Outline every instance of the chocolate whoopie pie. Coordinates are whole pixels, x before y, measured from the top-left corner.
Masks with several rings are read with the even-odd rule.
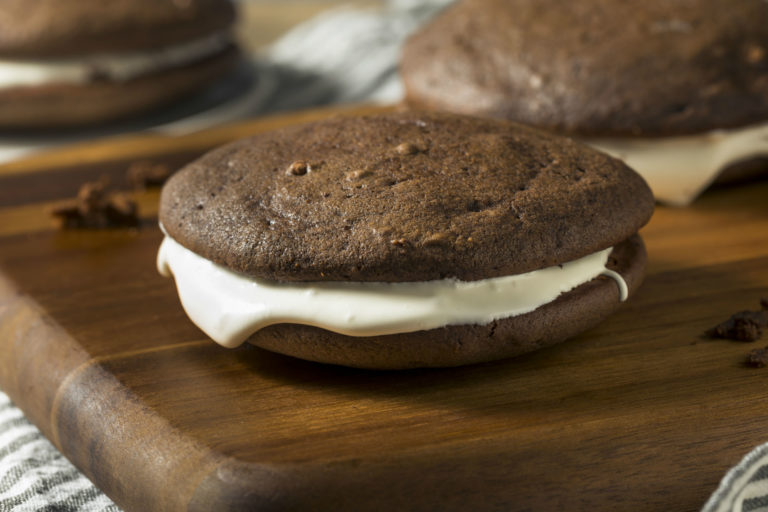
[[[162,273],[174,276],[184,308],[195,323],[221,344],[234,347],[245,340],[261,347],[308,360],[360,367],[386,369],[459,365],[509,357],[556,343],[591,327],[612,312],[641,282],[645,264],[645,249],[637,233],[653,212],[653,198],[643,179],[618,160],[575,142],[510,122],[446,114],[413,112],[331,119],[254,136],[214,150],[172,176],[163,189],[159,215],[166,237],[157,260]]]
[[[133,115],[198,91],[231,69],[239,58],[231,31],[236,12],[230,0],[117,0],[106,2],[99,0],[3,0],[0,4],[0,129],[17,128],[47,128],[91,124]]]
[[[624,159],[647,179],[657,195],[672,202],[684,203],[714,179],[718,172],[730,164],[768,153],[768,4],[763,0],[633,0],[618,2],[591,0],[567,3],[557,0],[462,0],[442,13],[406,43],[401,66],[408,104],[415,107],[510,119],[579,138]]]

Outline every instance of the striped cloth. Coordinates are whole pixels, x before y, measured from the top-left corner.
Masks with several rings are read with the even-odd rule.
[[[402,88],[397,72],[400,49],[404,38],[452,0],[391,0],[385,12],[344,9],[324,14],[288,33],[268,51],[259,67],[271,74],[269,82],[276,84],[268,101],[264,102],[264,112],[291,110],[325,104],[367,101],[396,102],[402,97]],[[0,512],[111,512],[120,510],[56,450],[10,401],[6,394],[0,393]],[[768,444],[758,447],[729,472],[701,512],[768,512]]]
[[[68,512],[91,511],[108,512],[119,511],[118,507],[102,493],[65,458],[53,446],[23,415],[21,411],[15,407],[4,393],[0,393],[0,511],[29,512],[41,511],[50,512]]]
[[[385,11],[342,8],[329,11],[290,31],[272,46],[266,56],[266,63],[279,87],[265,108],[269,111],[293,110],[327,104],[370,102],[393,103],[402,99],[403,91],[398,72],[401,48],[404,38],[454,0],[390,0]]]
[[[740,463],[729,471],[720,483],[719,487],[704,506],[701,512],[768,512],[768,442],[758,447],[745,456]]]

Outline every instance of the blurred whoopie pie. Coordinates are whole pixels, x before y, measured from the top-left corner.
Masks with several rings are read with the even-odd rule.
[[[647,179],[658,199],[679,204],[687,203],[732,164],[768,154],[768,2],[761,0],[648,0],[564,2],[560,0],[462,0],[442,13],[406,43],[401,66],[409,106],[510,119],[578,138],[623,159]]]
[[[0,129],[42,129],[93,124],[134,115],[171,102],[202,89],[233,68],[239,58],[231,30],[236,11],[229,0],[66,0],[3,0],[0,4]]]
[[[358,367],[388,369],[460,365],[509,357],[554,344],[596,325],[639,287],[645,267],[645,249],[637,233],[653,213],[653,196],[642,178],[618,160],[575,142],[507,121],[447,114],[414,112],[335,118],[261,134],[218,148],[174,174],[163,188],[159,216],[166,235],[158,256],[159,271],[175,278],[180,298],[190,318],[215,341],[232,348],[245,341],[270,350],[314,361]]]

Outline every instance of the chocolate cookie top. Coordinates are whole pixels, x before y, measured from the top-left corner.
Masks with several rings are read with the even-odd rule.
[[[627,0],[623,1],[585,0],[565,3],[559,0],[464,0],[447,10],[406,43],[401,66],[409,103],[415,107],[507,118],[568,134],[661,136],[703,132],[719,128],[737,127],[768,120],[768,3],[764,0]]]
[[[0,4],[0,58],[27,59],[78,56],[93,53],[114,53],[150,50],[194,40],[230,28],[236,14],[230,0],[2,0]]]
[[[411,112],[348,118],[334,118],[311,124],[295,126],[247,138],[214,150],[175,174],[163,188],[159,218],[170,236],[196,253],[232,269],[261,278],[284,281],[423,281],[453,277],[470,280],[517,274],[576,259],[624,241],[648,221],[653,209],[653,198],[643,179],[619,161],[572,141],[509,122],[444,114]]]

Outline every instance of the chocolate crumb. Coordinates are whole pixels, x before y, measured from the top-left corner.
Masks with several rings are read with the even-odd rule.
[[[706,331],[706,335],[711,338],[722,338],[740,341],[749,342],[755,341],[762,336],[762,329],[768,326],[768,310],[762,310],[760,311],[742,311],[732,315],[729,319]]]
[[[750,351],[747,357],[745,362],[747,366],[758,368],[762,368],[768,366],[768,347],[763,348],[755,349]]]
[[[80,188],[76,198],[63,203],[51,210],[59,228],[64,229],[104,229],[114,227],[136,227],[139,223],[137,204],[124,193],[108,193],[106,181],[84,183]]]
[[[762,297],[760,301],[761,308],[764,310],[768,310],[768,297]]]
[[[150,187],[157,187],[163,185],[173,172],[167,165],[160,163],[156,163],[149,161],[138,161],[131,164],[126,171],[126,177],[129,184],[136,189],[144,189]]]
[[[86,215],[90,212],[98,210],[100,205],[103,201],[106,187],[106,182],[102,181],[103,182],[85,182],[79,189],[76,200],[76,204],[78,211],[81,215]]]
[[[286,172],[287,175],[301,176],[306,174],[311,171],[311,167],[309,163],[305,161],[294,161],[288,168]]]
[[[105,212],[111,226],[134,226],[138,225],[138,211],[136,202],[131,199],[126,193],[118,192],[111,195],[106,205]]]

